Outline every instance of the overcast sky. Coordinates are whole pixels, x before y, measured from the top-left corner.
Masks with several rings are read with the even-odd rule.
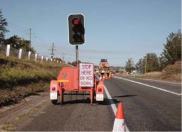
[[[119,66],[124,66],[128,58],[133,58],[135,63],[148,52],[155,52],[158,56],[162,52],[163,46],[169,33],[178,31],[181,26],[181,0],[0,0],[0,10],[1,8],[5,18],[7,18],[9,34],[8,32],[5,37],[9,37],[15,34],[26,39],[29,39],[29,28],[32,28],[32,46],[42,55],[49,56],[50,52],[49,49],[53,41],[55,44],[56,50],[55,52],[56,56],[64,57],[66,61],[71,61],[75,60],[75,55],[74,46],[70,45],[68,41],[68,23],[67,18],[70,14],[79,13],[83,13],[85,17],[85,33],[86,40],[85,44],[79,46],[80,52],[80,60],[83,61],[92,62],[98,64],[101,58],[105,58],[109,60],[110,65]]]

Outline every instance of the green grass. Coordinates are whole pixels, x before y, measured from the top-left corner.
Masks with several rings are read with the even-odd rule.
[[[11,57],[6,58],[6,57],[0,55],[0,106],[8,105],[13,103],[17,103],[17,102],[25,97],[30,95],[35,94],[38,92],[48,90],[49,87],[49,83],[51,79],[56,79],[57,76],[59,72],[63,65],[59,63],[47,62],[38,62],[27,60],[21,60]]]
[[[50,71],[48,71],[44,69],[22,69],[18,67],[11,68],[7,67],[9,68],[0,69],[0,84],[2,88],[11,88],[12,86],[28,84],[34,82],[38,82],[40,80],[48,80],[52,78],[55,78],[56,77],[55,74]]]
[[[5,58],[0,56],[0,88],[11,88],[18,85],[22,85],[29,84],[33,82],[37,82],[41,80],[44,81],[48,81],[48,80],[56,78],[57,75],[62,66],[63,65],[55,63],[37,62],[26,60],[20,60],[13,58]]]

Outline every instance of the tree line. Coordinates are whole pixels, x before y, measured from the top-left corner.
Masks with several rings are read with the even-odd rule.
[[[8,23],[6,19],[6,17],[5,19],[2,13],[2,10],[0,10],[0,46],[6,46],[8,44],[12,45],[10,46],[16,49],[20,49],[21,48],[26,51],[32,51],[30,52],[35,53],[35,49],[32,47],[31,46],[30,40],[27,40],[18,36],[19,35],[14,35],[6,39],[5,38],[5,33],[9,32],[8,28],[7,30]]]
[[[157,53],[147,53],[146,55],[139,59],[137,63],[135,65],[134,63],[132,59],[133,58],[130,58],[127,60],[125,68],[127,72],[131,73],[133,70],[137,70],[138,72],[143,73],[155,71],[160,71],[164,69],[167,65],[173,64],[177,61],[180,61],[181,59],[181,36],[182,38],[181,30],[177,31],[179,32],[173,33],[173,32],[169,34],[164,45],[164,48],[162,52],[159,57],[155,54]]]

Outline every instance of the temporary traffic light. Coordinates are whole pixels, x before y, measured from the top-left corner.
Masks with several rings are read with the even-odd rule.
[[[84,16],[80,14],[75,14],[77,15],[70,15],[68,19],[69,23],[69,42],[74,45],[81,44],[83,44],[85,39],[84,38],[85,31],[84,28]]]

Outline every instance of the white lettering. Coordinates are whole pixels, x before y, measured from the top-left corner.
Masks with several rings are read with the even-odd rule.
[[[93,71],[94,67],[93,64],[88,63],[84,64],[86,63],[80,63],[80,86],[83,87],[93,87],[94,82]]]

